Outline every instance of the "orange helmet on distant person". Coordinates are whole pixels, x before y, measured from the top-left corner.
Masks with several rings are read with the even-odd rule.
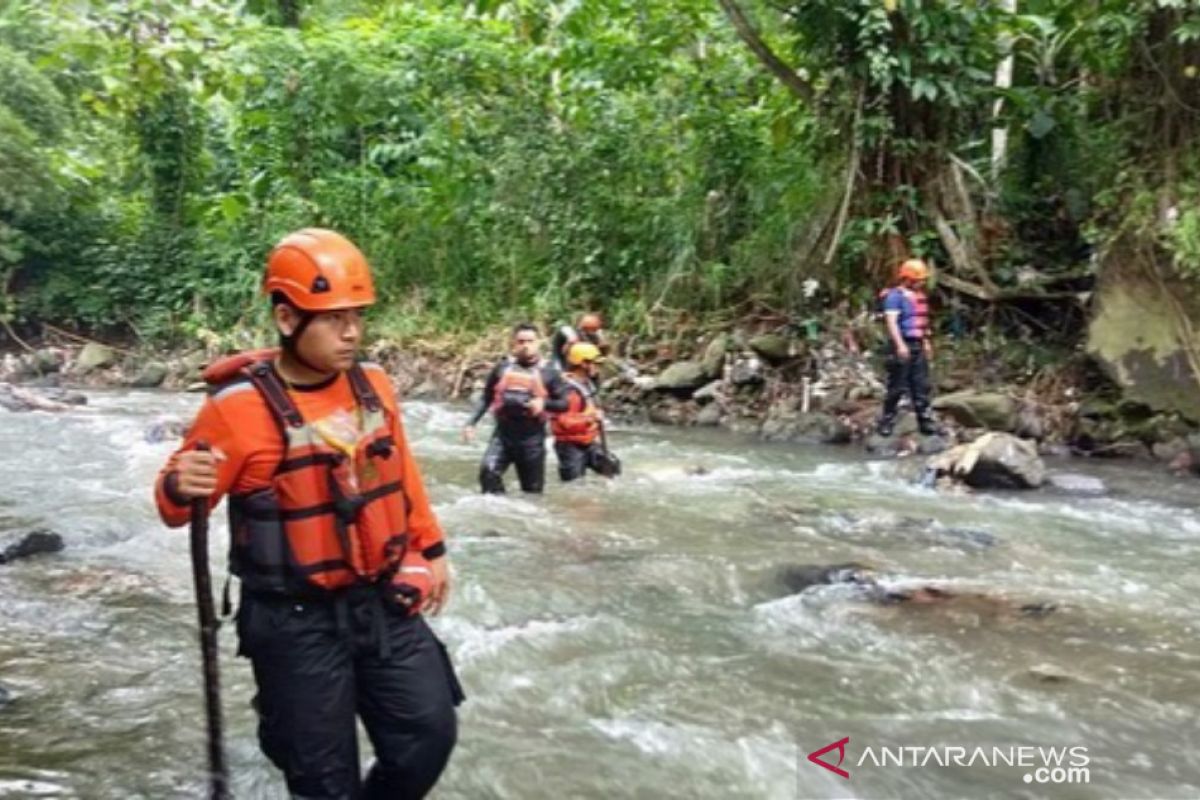
[[[580,317],[578,326],[581,331],[591,333],[602,329],[602,320],[599,314],[593,313],[586,313]]]
[[[376,301],[370,268],[364,255],[351,241],[334,231],[320,228],[306,228],[289,234],[277,244],[268,257],[263,289],[268,295],[278,291],[296,308],[310,312],[322,312],[369,306]]]
[[[916,258],[905,260],[900,266],[898,272],[898,278],[902,280],[910,280],[916,282],[922,281],[928,279],[930,274],[930,270],[924,261]]]
[[[596,345],[586,342],[576,342],[569,347],[566,358],[568,365],[573,366],[578,366],[588,362],[594,362],[601,359],[601,352]]]

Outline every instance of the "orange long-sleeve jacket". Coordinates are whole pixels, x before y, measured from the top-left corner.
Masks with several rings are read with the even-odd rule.
[[[202,441],[225,456],[218,464],[217,487],[209,502],[210,509],[215,508],[227,493],[243,494],[268,487],[285,450],[280,430],[260,394],[251,384],[242,382],[219,389],[207,397],[181,446],[170,458],[159,474],[155,487],[155,499],[160,516],[169,527],[181,527],[190,520],[190,504],[172,491],[168,481],[180,452],[193,449]],[[445,553],[444,536],[433,512],[402,424],[399,405],[387,376],[378,365],[363,363],[364,370],[384,406],[392,412],[392,434],[402,461],[402,483],[407,504],[409,545],[428,559],[438,558]],[[353,413],[356,405],[349,378],[342,372],[322,385],[289,388],[289,397],[306,420],[318,420],[342,410]]]

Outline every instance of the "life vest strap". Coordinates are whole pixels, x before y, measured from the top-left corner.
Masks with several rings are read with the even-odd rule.
[[[275,514],[256,518],[275,518],[285,521],[291,521],[305,519],[325,514],[335,514],[339,511],[337,501],[332,501],[299,508],[281,509]],[[399,492],[403,489],[401,482],[397,481],[381,485],[358,496],[354,501],[359,509],[392,493]]]
[[[361,366],[357,361],[347,372],[352,390],[359,405],[371,412],[378,412],[382,407],[382,403]]]
[[[304,423],[302,415],[288,396],[285,388],[269,362],[263,361],[248,368],[247,374],[264,399],[272,415],[281,424],[281,430],[303,427]]]

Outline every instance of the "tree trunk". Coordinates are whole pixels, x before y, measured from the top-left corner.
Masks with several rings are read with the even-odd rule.
[[[1000,39],[1000,49],[1005,55],[997,65],[994,84],[997,89],[1011,89],[1014,63],[1012,36],[1004,33]],[[1008,139],[1008,130],[1006,126],[997,126],[992,129],[991,177],[993,184],[997,182],[1007,157]],[[1000,7],[1014,17],[1017,10],[1017,0],[999,0]],[[992,116],[993,120],[999,118],[1004,100],[997,98],[993,105]]]

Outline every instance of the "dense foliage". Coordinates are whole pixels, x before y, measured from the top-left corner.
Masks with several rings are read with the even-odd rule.
[[[1200,96],[1200,4],[1195,0],[1031,0],[1020,4],[907,0],[501,0],[394,2],[95,0],[88,2],[12,2],[0,14],[0,317],[17,323],[40,319],[167,338],[224,333],[262,318],[256,284],[264,254],[282,232],[313,223],[341,229],[361,243],[379,271],[380,321],[392,331],[466,327],[527,314],[546,321],[599,305],[626,326],[650,327],[672,317],[766,308],[799,319],[815,284],[820,299],[867,298],[896,256],[913,250],[938,260],[949,288],[976,303],[1078,287],[1094,270],[1089,254],[1133,230],[1180,272],[1200,272],[1195,133]],[[996,86],[996,65],[1014,54],[1012,86]],[[992,129],[1010,136],[998,159]]]

